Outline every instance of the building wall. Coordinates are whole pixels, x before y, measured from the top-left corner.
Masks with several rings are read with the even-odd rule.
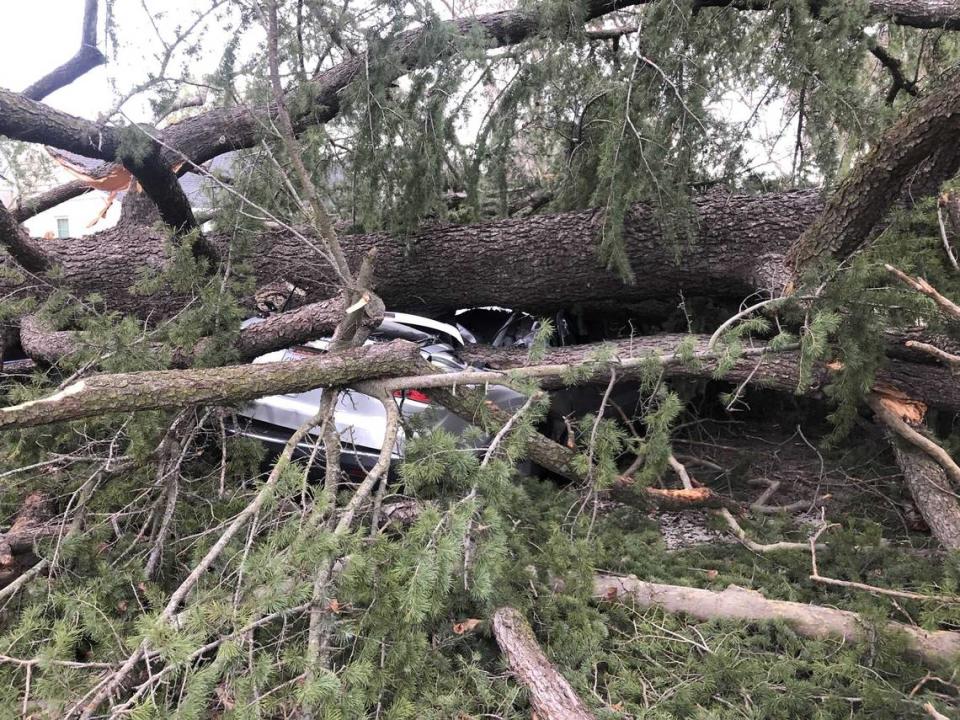
[[[68,236],[87,235],[110,227],[116,224],[120,215],[120,198],[116,199],[111,205],[105,216],[92,225],[105,206],[108,194],[100,191],[92,191],[70,200],[35,216],[27,220],[23,225],[33,237],[58,236],[60,220],[65,221],[64,227]],[[0,202],[9,207],[15,202],[16,196],[13,187],[0,183]],[[74,180],[73,176],[65,172],[58,172],[55,182],[48,187]]]
[[[89,226],[104,209],[108,194],[100,191],[92,191],[30,218],[23,224],[33,237],[58,236],[58,220],[65,219],[67,228],[66,234],[70,236],[80,236],[103,230],[116,224],[120,215],[120,199],[118,198],[112,203],[105,217],[96,222],[94,226]]]

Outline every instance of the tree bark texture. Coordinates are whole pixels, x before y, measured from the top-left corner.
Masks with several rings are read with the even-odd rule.
[[[344,386],[363,380],[409,372],[420,358],[418,346],[406,341],[396,340],[389,343],[351,349],[295,361],[221,367],[209,369],[161,371],[98,375],[77,381],[53,395],[0,409],[0,431],[107,414],[151,409],[180,408],[191,405],[235,403],[279,393],[296,393],[319,387]]]
[[[36,564],[39,558],[33,552],[38,541],[64,532],[61,523],[50,522],[53,514],[51,499],[40,493],[32,493],[26,497],[11,526],[6,532],[0,533],[0,587],[4,587],[18,577],[22,572]]]
[[[376,290],[389,309],[441,310],[490,304],[541,312],[582,303],[627,303],[655,299],[679,302],[681,296],[743,296],[764,287],[778,292],[789,278],[782,257],[823,206],[815,191],[799,191],[756,196],[711,193],[694,198],[700,235],[690,247],[676,248],[664,241],[648,207],[637,204],[627,216],[624,234],[628,256],[638,279],[635,284],[626,284],[598,260],[596,248],[603,221],[596,209],[464,225],[436,225],[404,238],[385,234],[345,235],[340,239],[351,265],[356,266],[371,248],[377,247]],[[36,241],[52,265],[61,268],[62,284],[80,297],[93,292],[102,294],[109,309],[155,317],[174,313],[189,299],[164,292],[148,298],[130,291],[141,273],[156,274],[167,264],[164,233],[126,217],[116,227],[84,237]],[[283,279],[305,290],[307,302],[325,299],[336,294],[337,284],[326,263],[290,232],[266,231],[255,241],[251,262],[260,285]],[[227,236],[210,236],[210,243],[225,249]]]
[[[956,497],[956,492],[942,466],[921,450],[899,438],[892,436],[891,441],[897,462],[903,472],[904,480],[919,511],[934,537],[948,550],[960,550],[960,509]]]
[[[837,637],[852,642],[868,639],[869,631],[861,617],[852,612],[793,602],[770,600],[758,592],[732,585],[722,591],[717,591],[645,582],[633,576],[623,577],[600,574],[594,578],[594,596],[597,600],[631,602],[642,608],[658,608],[671,613],[682,613],[701,620],[785,621],[800,635],[815,638]],[[903,635],[909,654],[932,668],[950,666],[960,655],[960,633],[947,631],[926,631],[917,627],[889,621],[884,629]]]
[[[789,263],[798,272],[822,259],[844,260],[872,236],[877,225],[895,203],[907,193],[907,186],[920,170],[926,189],[936,189],[944,181],[954,176],[960,168],[960,145],[957,140],[960,129],[960,69],[956,68],[946,72],[934,90],[918,101],[891,126],[875,144],[872,151],[859,162],[831,195],[821,215],[806,231],[789,253]]]
[[[551,348],[535,363],[531,363],[527,350],[496,348],[480,345],[464,347],[460,354],[465,361],[478,366],[485,365],[505,371],[534,364],[580,364],[593,358],[609,356],[611,348],[615,359],[622,360],[647,357],[660,361],[665,376],[690,379],[711,379],[717,368],[717,358],[704,357],[691,363],[681,362],[676,350],[689,335],[665,334],[611,342]],[[823,388],[831,382],[835,372],[824,363],[817,363],[812,370],[810,387],[800,387],[800,354],[798,349],[741,356],[721,379],[734,384],[748,383],[753,386],[814,397],[821,397]],[[960,412],[960,389],[951,370],[940,365],[927,362],[911,362],[891,357],[875,379],[878,385],[893,388],[932,407]],[[626,380],[637,376],[643,369],[620,367],[613,363],[619,378]],[[707,335],[694,336],[693,353],[705,354],[709,340]],[[560,387],[560,382],[547,380],[545,387]],[[596,373],[594,380],[603,380],[603,374]]]
[[[543,653],[529,625],[519,611],[510,607],[502,607],[494,613],[492,621],[493,631],[498,644],[515,676],[529,690],[531,705],[537,716],[545,720],[595,720],[595,716],[590,712],[570,685]]]

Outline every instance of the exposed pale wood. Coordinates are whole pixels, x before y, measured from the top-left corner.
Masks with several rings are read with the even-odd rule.
[[[732,585],[721,591],[645,582],[633,576],[626,577],[601,574],[594,577],[594,597],[599,601],[630,602],[644,608],[659,608],[671,613],[682,613],[701,620],[784,621],[801,635],[816,638],[836,637],[853,643],[869,638],[869,630],[861,617],[852,612],[794,602],[767,599],[759,592]],[[939,667],[954,662],[960,655],[960,633],[947,631],[927,631],[917,627],[889,621],[885,629],[903,636],[908,653],[928,666]]]

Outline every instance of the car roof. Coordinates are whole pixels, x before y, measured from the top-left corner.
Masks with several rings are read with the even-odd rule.
[[[419,329],[427,329],[442,333],[454,339],[461,345],[465,344],[464,340],[460,332],[455,326],[418,315],[389,311],[384,313],[384,319]]]

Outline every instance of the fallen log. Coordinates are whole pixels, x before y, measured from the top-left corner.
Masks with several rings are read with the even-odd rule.
[[[345,307],[341,298],[333,298],[308,304],[299,308],[267,317],[240,330],[233,345],[241,360],[252,360],[260,355],[331,335],[343,317]],[[23,351],[30,358],[48,364],[54,364],[64,357],[81,349],[85,343],[81,332],[53,330],[36,315],[27,315],[20,320],[20,340]],[[171,368],[188,368],[209,342],[209,338],[201,338],[193,348],[175,348],[171,356]],[[369,328],[375,327],[383,320],[383,307],[378,298],[371,298],[364,309],[363,324]],[[163,351],[158,344],[157,351]]]
[[[212,404],[230,404],[278,393],[301,392],[319,387],[345,386],[359,381],[403,373],[413,367],[420,358],[419,347],[402,339],[393,342],[350,349],[294,361],[190,370],[176,370],[98,375],[76,381],[53,395],[0,409],[0,430],[34,426],[112,413]]]
[[[782,256],[823,207],[817,191],[796,191],[760,195],[733,195],[717,191],[692,198],[698,233],[691,250],[678,256],[678,248],[663,238],[651,207],[638,203],[625,216],[624,249],[637,276],[635,284],[627,283],[599,262],[596,250],[603,227],[596,209],[496,220],[467,225],[434,224],[405,237],[379,233],[342,235],[341,240],[351,266],[356,266],[373,247],[378,251],[375,288],[388,309],[445,311],[491,304],[546,312],[575,304],[634,303],[650,300],[673,303],[684,296],[742,297],[762,288],[781,289],[788,279]],[[107,309],[156,318],[176,313],[190,298],[169,290],[147,296],[131,291],[144,272],[155,274],[168,264],[165,234],[152,225],[155,216],[141,218],[133,214],[111,229],[76,238],[44,240],[34,264],[60,268],[57,283],[80,297],[99,292]],[[311,233],[299,228],[298,235],[286,230],[266,230],[252,242],[249,260],[259,286],[283,280],[305,290],[307,303],[334,296],[337,283],[328,264],[301,241]],[[223,253],[232,236],[210,233],[206,239]],[[19,287],[5,280],[0,288],[5,293]],[[29,285],[29,293],[40,296],[46,290]],[[0,242],[13,243],[18,237],[5,238],[0,227]]]
[[[493,614],[492,624],[494,635],[501,650],[504,654],[511,670],[517,678],[529,691],[531,704],[536,716],[546,720],[595,720],[595,716],[591,713],[567,681],[545,655],[537,642],[529,625],[519,611],[510,607],[502,607]]]
[[[862,617],[852,612],[794,602],[771,600],[756,591],[732,585],[720,591],[646,582],[635,577],[599,574],[594,577],[593,597],[600,602],[630,602],[642,608],[659,608],[671,613],[681,613],[702,620],[784,621],[799,634],[817,639],[835,637],[851,642],[859,642],[869,637],[869,631]],[[927,666],[937,668],[955,662],[960,655],[960,633],[948,631],[927,631],[917,627],[891,621],[885,624],[884,630],[903,636],[909,654]]]
[[[528,350],[474,345],[463,348],[459,355],[468,363],[505,371],[542,364],[580,364],[594,361],[600,368],[606,364],[616,367],[618,378],[627,379],[636,377],[649,368],[639,365],[629,366],[629,362],[643,357],[660,361],[665,377],[696,379],[711,379],[718,366],[718,355],[706,352],[710,336],[666,334],[608,342],[551,348],[535,362],[531,361]],[[823,397],[823,388],[832,381],[837,371],[826,363],[817,363],[812,369],[810,386],[800,387],[800,351],[764,352],[766,345],[759,341],[750,348],[750,354],[742,355],[723,376],[723,380],[738,385],[742,383],[790,393],[800,393],[812,397]],[[925,362],[913,362],[891,357],[875,378],[877,385],[899,391],[930,406],[960,412],[960,389],[950,368]],[[545,380],[544,386],[548,388],[563,387],[562,378]],[[681,344],[692,340],[683,355],[677,351]],[[594,378],[602,380],[610,376],[597,372]],[[696,356],[695,363],[683,359],[691,354]],[[612,358],[607,362],[597,358]]]

